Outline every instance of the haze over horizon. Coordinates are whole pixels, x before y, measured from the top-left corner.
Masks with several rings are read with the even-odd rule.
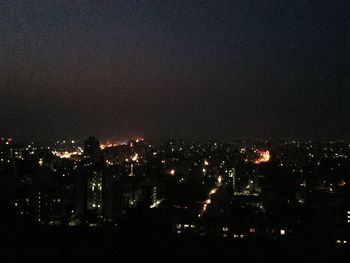
[[[168,138],[229,140],[239,138],[284,139],[350,139],[350,5],[348,1],[257,1],[166,1],[19,1],[0,1],[0,136],[22,139],[33,139],[84,138],[91,135],[104,139],[125,138],[137,136],[158,139]]]

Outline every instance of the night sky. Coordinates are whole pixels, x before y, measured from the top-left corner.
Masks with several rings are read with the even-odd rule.
[[[285,139],[350,139],[350,1],[315,0],[271,1],[258,0],[214,1],[167,0],[123,1],[86,1],[72,0],[48,1],[0,0],[0,136],[9,136],[21,139],[83,138],[93,134],[104,139],[116,139],[139,135],[154,139],[169,138],[230,140],[237,138]]]

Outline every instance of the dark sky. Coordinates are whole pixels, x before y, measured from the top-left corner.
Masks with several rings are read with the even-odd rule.
[[[123,138],[134,135],[141,135],[152,138],[218,139],[251,138],[281,139],[286,138],[317,138],[350,139],[350,4],[348,0],[282,1],[247,0],[225,1],[156,0],[134,1],[72,0],[48,1],[0,0],[0,135],[23,139],[30,138],[79,138],[94,135],[104,138]]]

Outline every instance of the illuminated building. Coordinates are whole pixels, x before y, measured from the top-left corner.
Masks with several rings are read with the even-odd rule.
[[[135,153],[132,157],[131,155],[130,162],[130,172],[129,176],[135,176],[134,171],[134,163],[136,164],[138,162],[139,158],[139,154]]]
[[[124,191],[124,205],[129,208],[135,208],[140,203],[141,199],[141,190],[138,183],[134,180],[132,180],[125,184]],[[133,179],[135,178],[134,176]]]
[[[150,208],[154,208],[158,207],[163,200],[159,198],[159,193],[158,193],[159,191],[157,186],[155,186],[152,188],[151,195],[151,203]]]
[[[236,187],[236,173],[235,168],[233,168],[229,170],[228,173],[229,178],[231,178],[232,183],[232,187],[233,193],[235,193]]]
[[[18,178],[19,182],[16,186],[14,195],[15,195],[13,204],[15,212],[18,215],[22,218],[27,219],[35,223],[53,225],[59,225],[61,219],[65,214],[65,203],[63,187],[58,184],[59,180],[50,171],[48,172],[39,171],[37,174],[32,174],[27,176],[23,175]]]
[[[78,170],[76,178],[76,213],[80,215],[84,215],[88,212],[98,216],[102,216],[102,182],[101,159],[99,140],[94,137],[90,137],[84,141],[84,159],[78,166]]]
[[[76,212],[80,215],[84,215],[88,211],[92,212],[96,215],[102,215],[102,171],[98,168],[82,164],[78,166],[78,170],[76,180]]]
[[[88,189],[87,196],[87,209],[93,211],[95,211],[99,216],[102,212],[102,172],[97,170],[92,170],[92,169],[88,171],[88,180],[87,185]]]

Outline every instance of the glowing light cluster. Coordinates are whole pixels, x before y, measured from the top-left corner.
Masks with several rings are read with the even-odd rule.
[[[132,156],[131,160],[135,162],[137,162],[139,158],[139,154],[137,153],[136,153]]]
[[[5,142],[13,142],[13,139],[11,138],[2,138],[4,137],[0,138],[0,141]]]
[[[11,138],[0,138],[0,142],[4,142],[7,146],[8,145],[13,142],[13,139]]]
[[[258,156],[258,157],[254,162],[255,164],[259,164],[268,162],[270,160],[271,156],[269,151],[267,150],[256,150],[255,152]]]
[[[73,156],[78,156],[82,155],[82,152],[80,151],[71,151],[73,152],[65,151],[60,152],[58,151],[52,151],[52,153],[56,156],[60,158],[64,158],[67,159],[75,157]]]
[[[221,183],[223,179],[222,176],[218,176],[217,180],[218,184],[222,184]]]
[[[215,188],[211,190],[209,194],[210,195],[215,194],[217,190],[216,188]]]
[[[164,199],[160,199],[158,200],[157,200],[151,205],[150,206],[151,209],[154,208],[158,207],[163,200]]]
[[[204,201],[203,206],[199,214],[198,213],[198,217],[200,217],[207,211],[208,207],[212,202],[211,198],[213,194],[214,195],[217,191],[217,188],[213,188],[209,193],[208,195],[208,199]]]
[[[144,141],[144,138],[143,137],[139,137],[135,139],[136,143],[138,143]]]
[[[346,182],[344,180],[340,180],[338,183],[338,186],[342,187],[346,186]]]
[[[100,146],[101,151],[102,150],[107,148],[116,146],[119,144],[111,143],[101,143]]]
[[[114,142],[106,141],[108,142],[102,142],[100,145],[100,149],[102,150],[110,147],[114,147],[122,145],[127,145],[127,142],[126,141],[122,141]]]

